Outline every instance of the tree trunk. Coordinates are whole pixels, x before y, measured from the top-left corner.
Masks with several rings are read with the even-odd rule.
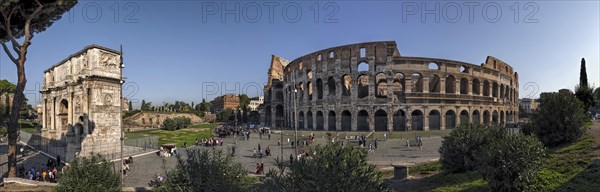
[[[23,92],[27,81],[25,71],[25,65],[27,50],[30,41],[26,40],[21,47],[19,60],[17,66],[18,82],[15,89],[12,110],[10,114],[10,120],[8,126],[8,177],[16,177],[17,159],[17,143],[19,132],[18,119],[19,121],[20,110],[23,102],[24,96]]]

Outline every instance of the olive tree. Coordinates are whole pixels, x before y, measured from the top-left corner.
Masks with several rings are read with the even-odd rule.
[[[289,164],[284,163],[284,161],[277,161],[277,169],[273,169],[268,172],[266,184],[272,191],[356,191],[371,192],[391,191],[383,181],[381,173],[376,170],[375,166],[367,163],[367,154],[363,149],[351,147],[342,147],[337,144],[327,144],[329,145],[315,147],[312,152],[316,152],[316,156],[309,152],[309,157],[304,157]]]
[[[113,192],[121,191],[120,174],[113,171],[112,163],[107,160],[98,154],[93,154],[88,157],[80,157],[76,158],[70,163],[68,167],[65,167],[65,173],[59,174],[57,180],[58,184],[54,191],[60,192],[83,191],[94,192],[115,191]]]

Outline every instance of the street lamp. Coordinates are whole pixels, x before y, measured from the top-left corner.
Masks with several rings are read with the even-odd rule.
[[[120,108],[119,112],[120,112],[119,118],[120,122],[120,129],[121,134],[120,139],[120,161],[121,187],[123,184],[123,179],[124,181],[123,172],[124,168],[123,161],[123,149],[124,139],[123,120],[123,113],[122,115],[123,109],[123,87],[124,81],[122,73],[122,68],[123,70],[124,66],[122,55],[123,55],[122,46],[120,46],[120,63],[119,67],[120,69],[119,71],[120,75],[119,79],[120,87]]]
[[[298,91],[296,87],[295,76],[294,77],[294,82],[293,80],[294,86],[293,95],[294,99],[293,97],[294,117],[294,121],[295,139],[294,143],[295,142],[293,146],[295,146],[295,154],[297,157],[298,153],[298,148],[297,143],[298,145],[297,138],[298,133],[297,130],[297,120],[298,122],[297,116],[296,105],[297,101],[296,100],[297,96],[296,95],[297,91]]]

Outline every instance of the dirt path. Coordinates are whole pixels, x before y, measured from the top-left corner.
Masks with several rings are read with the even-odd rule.
[[[592,135],[594,137],[595,143],[593,147],[594,151],[592,151],[596,154],[596,158],[599,159],[600,159],[600,121],[596,120],[595,121],[591,121],[593,122],[592,126],[588,127],[587,130],[588,134]]]

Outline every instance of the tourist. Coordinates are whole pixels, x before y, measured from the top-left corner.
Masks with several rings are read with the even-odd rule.
[[[375,149],[377,149],[377,139],[375,139],[373,144]]]
[[[369,146],[368,152],[369,154],[373,154],[374,152],[374,147],[373,143],[370,143]]]
[[[384,135],[384,141],[387,141],[387,133],[384,133],[383,137]]]
[[[292,166],[294,158],[293,159],[293,154],[290,154],[289,158],[290,160],[290,166]]]
[[[256,175],[260,174],[260,164],[258,163],[256,163],[256,170],[255,174],[258,174]]]
[[[46,170],[43,170],[42,173],[42,181],[46,182],[46,178],[47,174]]]
[[[406,139],[406,145],[409,149],[410,147],[410,143],[408,137]]]
[[[256,158],[256,151],[257,153],[256,148],[254,148],[253,151],[253,156],[251,157]]]
[[[61,160],[60,155],[57,155],[56,159],[57,161],[57,166],[60,167],[61,165]]]

